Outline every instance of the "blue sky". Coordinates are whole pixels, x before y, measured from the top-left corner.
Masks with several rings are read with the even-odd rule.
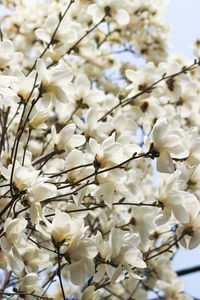
[[[170,50],[171,53],[178,52],[184,55],[189,58],[193,58],[193,54],[192,50],[191,45],[197,38],[200,38],[200,0],[171,0],[166,7],[166,13],[165,18],[172,27],[171,34],[171,41],[172,47]]]

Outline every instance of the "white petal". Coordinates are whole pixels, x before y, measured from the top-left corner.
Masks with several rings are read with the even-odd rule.
[[[172,209],[174,215],[177,220],[180,221],[180,222],[185,224],[189,222],[189,216],[187,212],[183,206],[181,205],[174,205]]]
[[[35,34],[38,39],[43,41],[47,43],[51,42],[50,41],[50,35],[46,32],[47,31],[41,28],[40,28],[36,30],[35,29]]]
[[[71,138],[69,142],[69,144],[72,148],[74,147],[78,147],[82,145],[86,142],[86,138],[82,135],[76,134],[74,134]]]
[[[89,145],[91,150],[94,155],[99,154],[101,151],[100,145],[98,143],[95,139],[91,138],[89,140]]]
[[[83,162],[83,155],[81,151],[75,149],[71,151],[68,155],[66,161],[67,167],[68,169],[74,167],[78,165],[81,165]]]
[[[31,273],[27,274],[24,278],[23,276],[23,281],[22,281],[25,286],[28,286],[35,285],[38,280],[39,280],[39,276],[35,273]]]
[[[113,251],[112,256],[115,257],[119,254],[121,248],[121,244],[120,240],[121,240],[119,235],[119,231],[115,228],[112,229],[111,237],[111,241],[113,250],[111,251]]]
[[[120,275],[122,271],[123,270],[122,265],[119,265],[114,272],[111,280],[111,284],[114,284],[116,280],[117,280]]]
[[[46,20],[45,21],[46,28],[49,28],[47,29],[51,31],[55,30],[56,27],[59,21],[57,17],[58,16],[48,16]]]
[[[59,135],[59,139],[61,140],[61,143],[63,139],[69,140],[72,136],[73,135],[76,128],[75,124],[71,124],[66,126],[60,131]]]
[[[83,267],[83,263],[80,261],[76,262],[74,262],[70,265],[69,266],[67,269],[69,270],[71,276],[71,280],[73,284],[78,285],[80,285],[84,283],[86,278],[85,278],[87,274],[85,274]]]
[[[129,250],[125,252],[124,257],[125,261],[129,264],[134,267],[144,268],[146,267],[146,263],[141,259],[138,256],[139,252],[140,254],[139,250],[135,249],[129,249]]]
[[[116,183],[121,184],[125,183],[127,176],[126,172],[124,171],[126,170],[121,169],[117,168],[119,169],[114,169],[110,171],[109,172],[109,173]]]
[[[115,142],[115,143],[109,145],[105,147],[104,148],[104,154],[108,157],[113,161],[120,162],[121,159],[122,161],[123,149],[120,143]]]
[[[200,228],[196,229],[198,230],[195,229],[193,234],[189,242],[189,249],[192,249],[196,247],[200,244]]]
[[[169,219],[171,215],[171,210],[165,209],[164,210],[164,211],[156,217],[155,221],[154,222],[155,225],[159,226],[165,224]]]
[[[94,282],[100,282],[104,275],[106,271],[105,266],[104,264],[101,264],[97,266],[97,273],[95,273],[94,278],[93,277]]]
[[[96,11],[97,9],[98,11],[98,7],[97,4],[92,4],[88,6],[87,13],[91,15],[93,15]]]
[[[43,79],[47,79],[48,75],[47,77],[47,71],[45,63],[41,60],[43,59],[38,59],[36,64],[36,68],[38,72],[38,75],[41,80]]]
[[[4,52],[8,55],[14,52],[14,48],[13,44],[10,40],[6,40],[1,42],[0,43],[0,51]]]
[[[77,127],[83,130],[84,128],[84,124],[82,120],[78,117],[75,115],[73,115],[73,120]]]
[[[32,203],[32,204],[29,210],[30,215],[32,223],[35,224],[39,224],[40,218],[42,221],[42,208],[40,204],[36,203]]]
[[[184,159],[188,157],[190,153],[188,149],[186,149],[183,145],[179,144],[180,145],[177,145],[171,149],[168,150],[170,154],[173,158],[182,159]]]
[[[75,83],[75,86],[78,90],[81,95],[83,95],[87,94],[90,90],[90,82],[88,78],[85,74],[79,74],[75,80],[74,85]]]
[[[15,247],[12,248],[13,256],[10,255],[11,260],[10,258],[10,260],[11,266],[14,272],[19,273],[21,273],[24,267],[24,264],[19,253]]]
[[[66,94],[60,87],[56,86],[52,86],[53,92],[53,93],[55,96],[56,100],[60,101],[60,102],[64,103],[68,102],[68,98]]]
[[[161,152],[159,157],[157,159],[157,169],[159,172],[166,173],[173,173],[174,171],[174,167],[172,159],[169,154],[168,152]]]
[[[127,69],[125,72],[126,77],[131,81],[134,82],[136,78],[136,74],[138,74],[136,72],[130,69]]]
[[[43,184],[33,186],[32,191],[34,192],[35,196],[35,201],[41,201],[48,198],[56,196],[57,192],[57,189],[55,185],[48,183],[41,183]]]
[[[128,13],[123,9],[119,9],[118,8],[117,13],[114,17],[114,19],[119,23],[117,24],[124,25],[125,25],[129,23],[130,18]]]
[[[68,83],[72,80],[73,76],[73,73],[71,71],[64,67],[57,67],[53,69],[50,72],[51,80],[54,81],[58,82],[59,85],[63,85]]]
[[[166,133],[166,132],[168,125],[167,118],[162,118],[158,119],[153,128],[152,133],[152,139],[154,144],[155,142],[155,145],[159,145],[161,140],[163,139],[163,137]]]
[[[8,243],[5,237],[4,235],[3,238],[2,236],[0,240],[2,249],[6,252],[9,252],[11,248],[11,244]]]

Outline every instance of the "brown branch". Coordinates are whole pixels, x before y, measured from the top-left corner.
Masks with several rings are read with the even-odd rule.
[[[199,272],[200,270],[200,265],[198,266],[196,266],[180,270],[176,271],[176,272],[178,276],[182,276],[196,272]]]
[[[32,163],[33,167],[34,166],[37,164],[41,163],[43,160],[51,158],[54,154],[55,156],[55,151],[53,150],[48,153],[42,155],[36,158]]]
[[[173,246],[177,245],[178,241],[180,241],[183,237],[185,234],[183,234],[170,245],[165,249],[151,256],[146,258],[145,261],[147,261],[160,255],[164,253],[169,251]]]
[[[62,16],[60,13],[59,20],[59,21],[53,33],[49,42],[46,47],[40,55],[39,58],[42,58],[46,52],[49,48],[52,43],[57,32],[59,28],[61,23],[64,18],[70,7],[75,1],[76,0],[71,0],[69,4],[63,14]],[[28,75],[32,72],[36,65],[37,61],[37,59],[36,59],[33,66],[32,67],[29,71],[27,75]]]
[[[3,292],[8,284],[10,279],[11,273],[13,272],[10,271],[6,273],[5,274],[5,275],[1,283],[0,290],[0,292]]]
[[[117,108],[121,106],[123,107],[129,104],[137,98],[142,95],[146,93],[150,93],[155,86],[159,83],[165,80],[173,79],[175,77],[179,75],[187,72],[194,69],[199,63],[200,62],[196,61],[194,63],[187,67],[185,67],[180,71],[173,74],[166,76],[164,73],[163,77],[156,81],[154,83],[147,87],[145,89],[131,97],[119,102],[119,103],[112,108],[99,119],[97,120],[100,121],[104,120],[106,116],[110,114]]]
[[[8,107],[6,111],[2,111],[3,115],[2,126],[1,138],[0,143],[0,156],[2,151],[2,150],[4,146],[4,142],[7,129],[6,124],[7,124],[8,116],[10,111],[10,107]]]
[[[63,300],[65,300],[65,294],[62,280],[61,269],[61,261],[62,257],[60,253],[60,249],[59,246],[57,250],[58,258],[58,265],[57,274],[59,278],[60,285],[62,293]]]
[[[90,33],[97,27],[102,23],[105,21],[105,15],[101,20],[90,29],[86,31],[86,32],[74,45],[70,47],[66,53],[66,54],[70,54],[72,50],[76,48],[79,43]]]
[[[145,203],[139,202],[141,203],[130,202],[126,203],[122,202],[116,202],[111,204],[114,206],[118,206],[122,205],[126,206],[144,206],[153,207],[157,207],[156,203]],[[98,204],[92,207],[76,209],[68,210],[64,211],[67,213],[72,213],[88,211],[92,211],[99,208],[107,208],[109,207],[105,204]],[[51,214],[45,215],[46,219],[48,217],[51,217],[55,215],[55,213],[53,213]],[[95,203],[87,203],[87,205],[93,204]],[[63,201],[63,199],[60,199],[60,201]],[[27,220],[31,218],[26,218]]]

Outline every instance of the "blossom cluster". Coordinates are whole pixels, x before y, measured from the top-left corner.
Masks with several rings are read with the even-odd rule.
[[[182,56],[168,54],[169,27],[162,19],[165,1],[161,0],[93,0],[45,0],[3,0],[0,7],[9,10],[1,17],[0,66],[0,248],[0,266],[3,276],[0,291],[1,299],[78,299],[87,300],[110,299],[147,299],[150,291],[162,299],[191,300],[192,296],[185,293],[183,284],[173,266],[173,257],[180,247],[189,250],[200,245],[200,66],[199,43],[195,43],[194,58],[192,62]],[[143,65],[137,65],[137,57],[142,57]]]

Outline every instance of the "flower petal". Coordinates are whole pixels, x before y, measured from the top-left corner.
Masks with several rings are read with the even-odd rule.
[[[114,17],[114,18],[117,22],[117,23],[121,25],[125,25],[129,23],[130,18],[128,13],[123,9],[119,9],[118,8],[117,13]]]

